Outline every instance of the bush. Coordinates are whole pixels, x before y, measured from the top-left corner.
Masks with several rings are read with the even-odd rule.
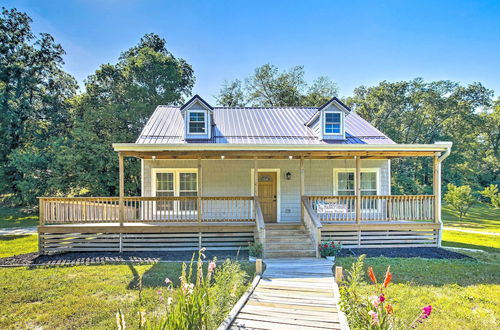
[[[221,267],[217,269],[216,259],[209,261],[206,274],[203,270],[204,249],[200,249],[195,269],[194,267],[194,254],[189,266],[183,263],[180,288],[174,288],[171,280],[167,278],[165,282],[167,287],[157,291],[160,304],[160,316],[149,317],[142,312],[139,316],[139,329],[163,330],[186,329],[216,329],[241,295],[246,289],[247,275],[241,268],[239,263],[226,260]],[[126,330],[126,324],[123,312],[119,311],[116,315],[118,330]]]
[[[336,244],[334,241],[322,241],[318,246],[320,254],[322,257],[331,256],[335,256],[339,253],[342,248],[342,244],[339,240]]]
[[[249,242],[248,247],[249,255],[253,257],[260,258],[262,257],[263,250],[263,246],[262,243],[258,242]]]
[[[341,299],[340,304],[341,309],[346,315],[351,329],[400,329],[415,328],[426,320],[430,316],[432,309],[430,305],[422,308],[419,314],[409,326],[404,324],[404,322],[396,317],[393,306],[389,302],[384,291],[388,286],[392,279],[392,274],[388,266],[383,283],[378,283],[372,267],[368,267],[368,275],[373,285],[373,296],[370,297],[361,295],[361,286],[365,283],[363,279],[363,268],[365,255],[361,255],[358,259],[352,266],[344,282],[340,286]]]
[[[487,199],[489,205],[497,209],[500,208],[500,193],[497,185],[491,184],[490,186],[485,188],[484,190],[479,192],[481,195]]]
[[[448,184],[447,187],[448,190],[444,197],[444,199],[452,208],[456,210],[459,214],[461,220],[467,213],[470,208],[476,201],[472,193],[471,187],[467,185],[461,186],[456,186],[452,184]]]

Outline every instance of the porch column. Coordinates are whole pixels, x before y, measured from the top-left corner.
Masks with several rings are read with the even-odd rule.
[[[355,173],[355,189],[356,203],[355,207],[356,223],[359,224],[361,219],[361,192],[360,188],[361,178],[360,172],[361,174],[361,157],[359,156],[355,156],[355,164],[356,168]]]
[[[258,194],[258,162],[257,157],[254,157],[254,185],[253,189],[254,195],[253,193],[254,199],[255,203],[256,202]],[[256,220],[257,218],[257,213],[256,209],[257,207],[255,204],[254,206],[254,216]]]
[[[439,156],[437,153],[433,158],[433,183],[434,205],[434,223],[440,223],[441,213],[441,163],[439,160]]]
[[[198,190],[197,195],[197,215],[198,225],[201,226],[202,216],[202,198],[201,200],[202,194],[202,174],[201,157],[198,157],[198,161],[197,186]],[[202,247],[202,234],[201,227],[199,227],[199,249],[203,248]]]
[[[123,155],[120,151],[118,154],[119,158],[119,221],[121,226],[122,226],[125,219],[124,214],[125,216],[124,209],[124,159]]]
[[[304,156],[301,156],[300,161],[300,195],[301,215],[301,219],[303,222],[304,216],[304,208],[302,205],[302,198],[305,194],[305,179],[304,160]]]

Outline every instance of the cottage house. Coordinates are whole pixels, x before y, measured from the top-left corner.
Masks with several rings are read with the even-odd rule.
[[[95,251],[193,250],[202,246],[212,249],[233,250],[245,248],[250,241],[261,241],[266,257],[318,256],[318,243],[324,240],[342,241],[345,247],[406,247],[439,246],[442,227],[440,216],[440,187],[441,163],[450,153],[452,143],[418,144],[397,144],[334,97],[321,107],[214,107],[197,95],[181,106],[157,106],[135,143],[117,143],[112,146],[118,153],[120,168],[120,196],[111,198],[40,198],[40,250],[45,251]],[[432,195],[391,195],[391,159],[402,157],[428,157],[434,167],[434,191]],[[123,157],[141,158],[142,195],[133,197],[124,195]]]

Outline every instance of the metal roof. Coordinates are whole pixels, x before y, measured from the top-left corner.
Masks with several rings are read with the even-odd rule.
[[[305,124],[317,112],[319,108],[303,107],[281,107],[265,108],[247,107],[243,108],[213,107],[213,132],[211,140],[184,140],[184,120],[181,113],[181,108],[177,106],[158,106],[148,121],[136,142],[140,144],[160,144],[205,143],[228,144],[393,144],[394,142],[361,117],[351,111],[345,118],[346,140],[320,140],[315,134],[312,129]]]

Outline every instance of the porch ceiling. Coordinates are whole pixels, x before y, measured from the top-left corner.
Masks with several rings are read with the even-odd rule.
[[[358,156],[367,159],[388,159],[400,157],[421,157],[439,155],[444,152],[449,152],[452,143],[446,142],[433,144],[412,144],[408,145],[400,144],[368,145],[265,145],[229,145],[185,144],[180,145],[168,144],[164,145],[154,144],[141,144],[127,143],[113,144],[114,150],[120,153],[124,156],[135,157],[143,159],[195,159],[199,158],[206,159],[220,159],[222,155],[226,159],[252,159],[256,157],[262,159],[287,159],[291,156],[295,158],[322,159],[346,159]]]

